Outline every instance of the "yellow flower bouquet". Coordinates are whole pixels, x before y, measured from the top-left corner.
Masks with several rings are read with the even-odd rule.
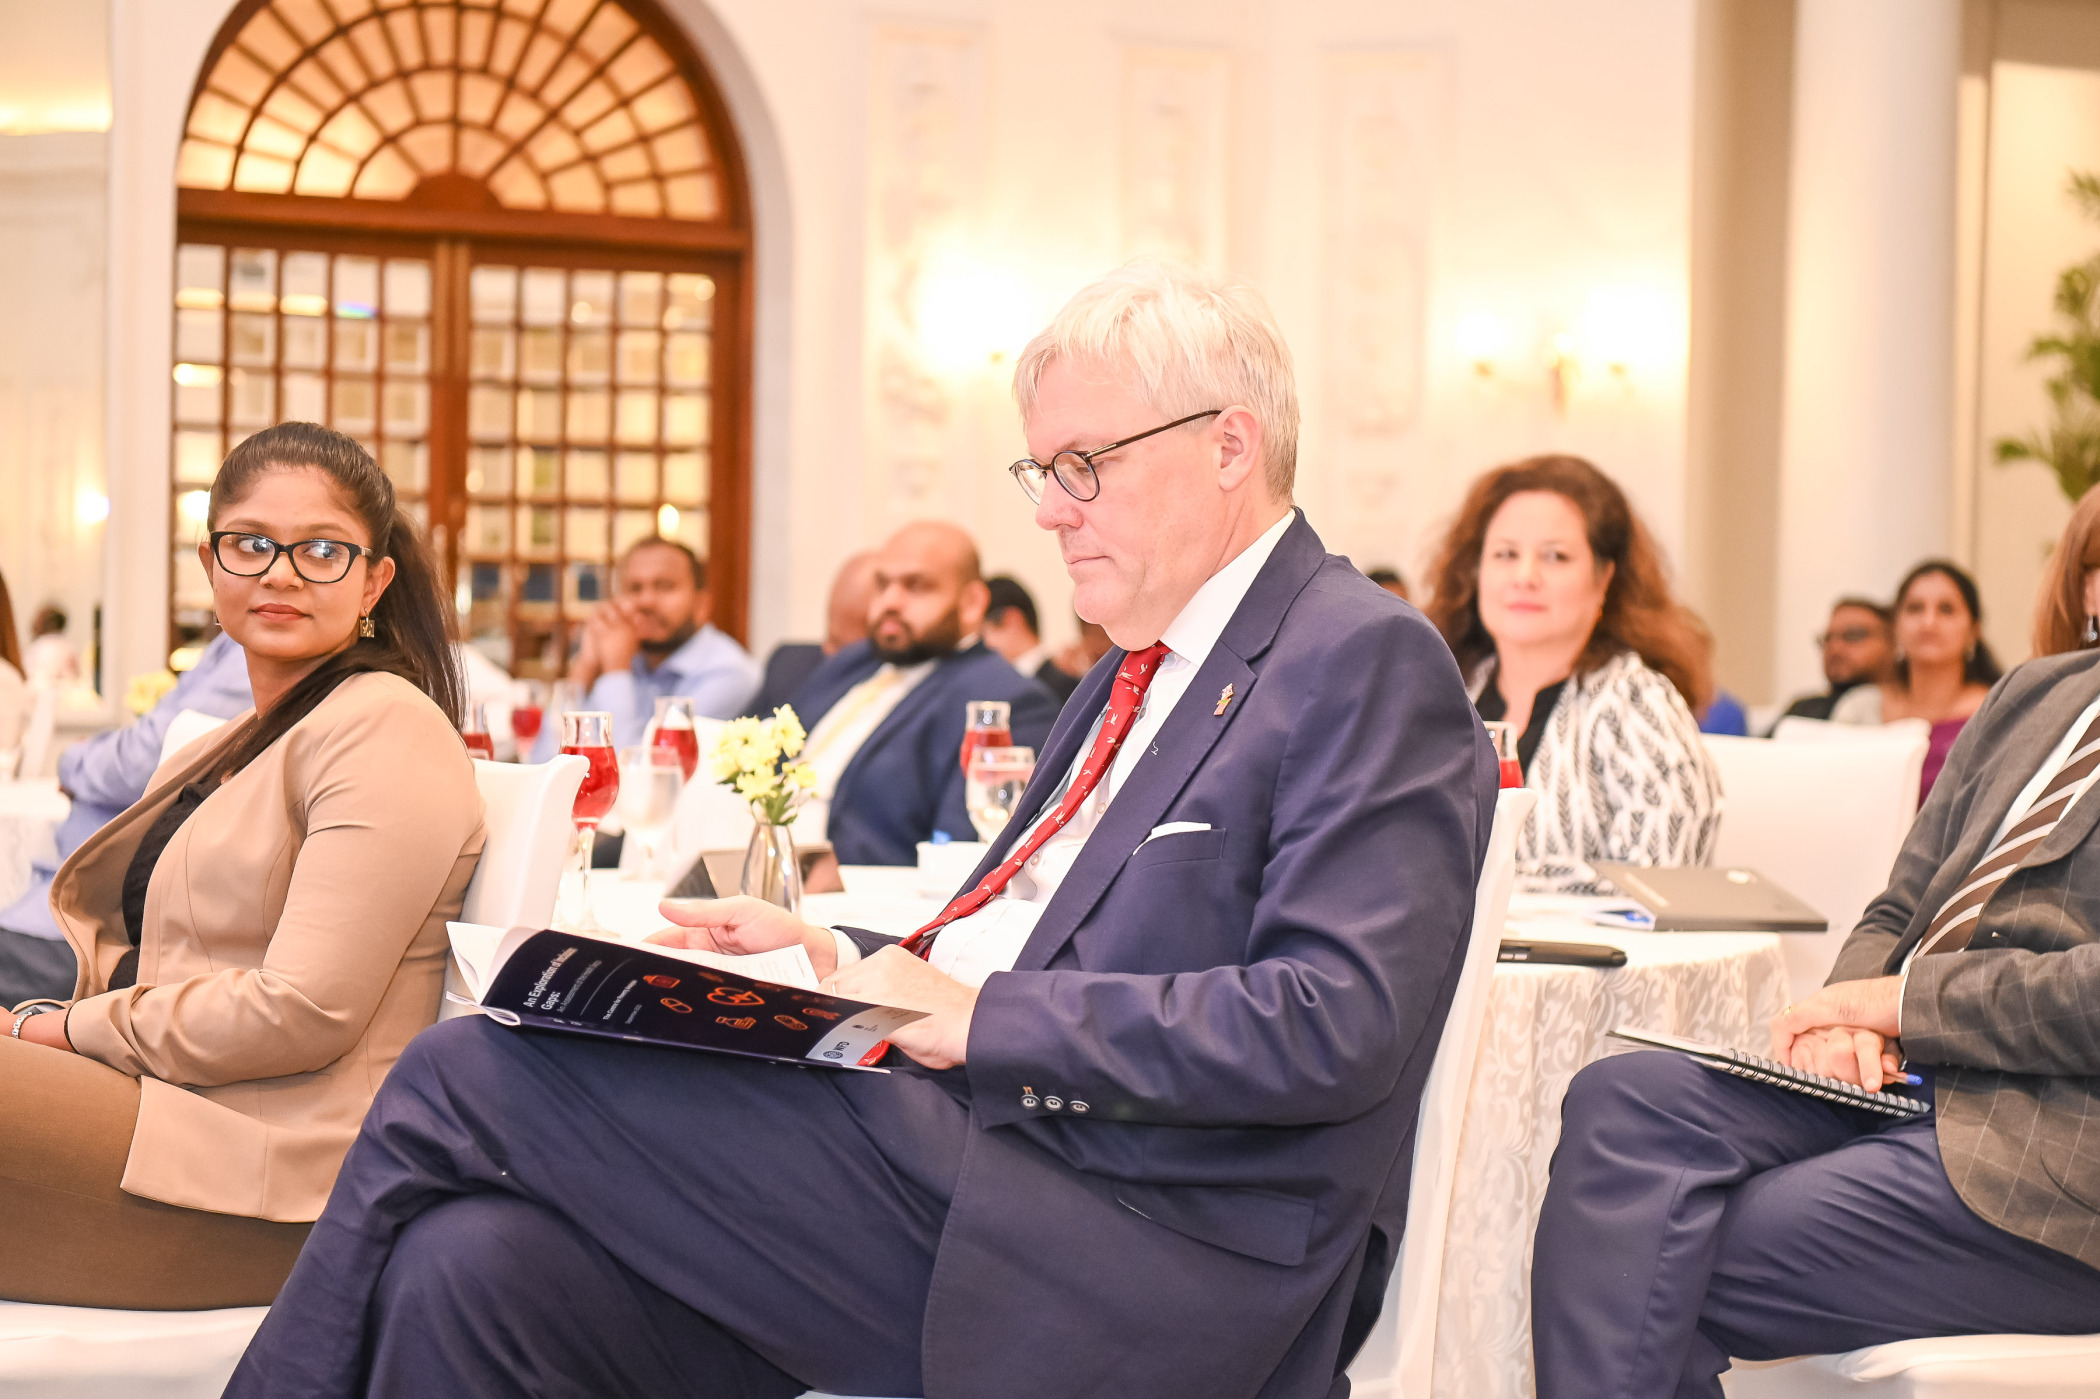
[[[807,734],[791,706],[782,705],[769,719],[743,717],[729,722],[709,755],[712,780],[732,788],[750,804],[755,818],[764,825],[786,825],[814,787],[817,775],[808,763],[795,761],[802,749]]]

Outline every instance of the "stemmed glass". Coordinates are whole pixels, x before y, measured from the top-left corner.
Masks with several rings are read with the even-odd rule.
[[[461,736],[468,751],[474,756],[486,760],[493,761],[495,755],[494,740],[488,726],[486,704],[482,702],[470,702],[466,708],[466,715],[461,727]]]
[[[611,713],[570,711],[561,715],[561,753],[583,756],[590,764],[576,795],[571,815],[578,832],[577,845],[580,863],[579,898],[582,910],[574,931],[601,933],[590,897],[590,876],[597,826],[612,809],[620,791],[620,775],[612,738],[612,717]]]
[[[511,710],[511,727],[517,750],[516,757],[519,762],[527,761],[542,727],[547,699],[546,686],[538,680],[522,679],[513,683],[513,706]]]
[[[1522,788],[1525,783],[1517,745],[1519,736],[1513,725],[1499,721],[1486,721],[1484,725],[1496,750],[1500,776],[1500,786],[1505,789]]]
[[[625,840],[634,847],[634,857],[623,860],[626,877],[638,880],[665,879],[662,867],[666,833],[670,830],[686,779],[680,752],[670,747],[648,744],[621,750],[618,809],[626,830]]]
[[[980,839],[988,843],[994,842],[1011,821],[1034,771],[1036,759],[1034,750],[1026,746],[995,746],[977,748],[965,773],[966,782],[965,797],[969,817]]]
[[[668,696],[655,699],[655,711],[649,727],[648,744],[673,752],[678,756],[684,779],[690,780],[697,766],[699,754],[693,702],[690,697]]]
[[[556,717],[573,712],[584,712],[586,697],[583,687],[574,680],[562,679],[552,682],[550,708]]]
[[[1010,703],[999,701],[973,701],[966,704],[966,727],[960,752],[960,762],[967,780],[971,765],[972,754],[980,748],[1011,746]]]

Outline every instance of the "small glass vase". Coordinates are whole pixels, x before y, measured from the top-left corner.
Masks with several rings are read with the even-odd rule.
[[[803,895],[802,881],[790,825],[770,823],[761,819],[756,823],[746,852],[741,874],[741,892],[798,913]]]

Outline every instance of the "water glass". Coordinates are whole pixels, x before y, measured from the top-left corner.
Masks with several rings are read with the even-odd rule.
[[[979,747],[966,771],[966,809],[979,838],[988,843],[995,841],[1010,822],[1021,801],[1035,768],[1035,751],[1027,746]]]
[[[669,876],[663,868],[666,846],[686,777],[680,754],[672,748],[648,744],[620,750],[618,810],[626,830],[625,840],[635,853],[622,861],[626,877],[638,880],[663,880]]]

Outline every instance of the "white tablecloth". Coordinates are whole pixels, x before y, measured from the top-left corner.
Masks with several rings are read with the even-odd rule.
[[[1522,933],[1545,940],[1604,942],[1626,949],[1628,964],[1616,970],[1498,963],[1484,1033],[1468,1096],[1443,1271],[1433,1387],[1438,1399],[1532,1399],[1534,1390],[1529,1321],[1532,1238],[1559,1133],[1561,1101],[1575,1072],[1587,1063],[1634,1046],[1605,1037],[1611,1027],[1628,1024],[1762,1052],[1768,1048],[1766,1024],[1784,1006],[1787,978],[1778,936],[1766,934],[1623,934],[1565,920],[1523,921]]]
[[[70,812],[70,800],[60,793],[56,778],[0,782],[0,908],[13,903],[27,890],[31,877],[31,862],[37,858],[54,859],[56,830]]]

